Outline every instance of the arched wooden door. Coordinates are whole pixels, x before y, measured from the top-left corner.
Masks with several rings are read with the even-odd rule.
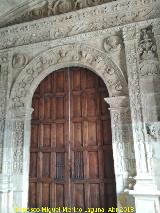
[[[111,128],[110,115],[107,105],[104,100],[108,95],[106,87],[100,78],[92,72],[86,69],[77,67],[75,68],[67,68],[54,72],[45,78],[38,87],[33,97],[32,105],[34,109],[31,125],[30,168],[29,187],[29,207],[81,207],[84,211],[89,207],[95,208],[98,207],[108,208],[116,205],[116,193],[112,147]]]

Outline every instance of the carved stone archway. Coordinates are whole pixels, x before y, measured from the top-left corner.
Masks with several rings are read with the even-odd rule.
[[[18,77],[12,88],[10,96],[12,100],[12,107],[20,107],[26,106],[26,103],[28,103],[28,98],[30,101],[34,91],[38,85],[49,73],[62,67],[78,65],[91,69],[93,71],[103,79],[106,84],[110,97],[120,96],[128,94],[128,90],[127,83],[122,71],[113,62],[105,53],[88,46],[79,44],[73,44],[67,45],[57,47],[44,52],[30,62],[23,70]]]
[[[131,171],[135,171],[134,162],[135,161],[134,156],[132,136],[131,130],[127,125],[131,125],[130,112],[128,97],[128,89],[126,79],[121,71],[105,53],[88,46],[77,44],[72,44],[57,47],[46,51],[42,53],[31,61],[21,72],[12,86],[10,93],[10,116],[12,127],[8,132],[10,132],[13,148],[12,147],[13,153],[11,156],[13,168],[12,172],[13,176],[14,193],[13,198],[13,206],[23,207],[27,207],[28,197],[28,187],[29,165],[29,154],[31,114],[32,112],[31,105],[32,101],[32,97],[36,88],[43,79],[52,72],[61,68],[75,66],[86,67],[100,76],[106,85],[110,96],[107,100],[111,108],[112,129],[113,141],[113,153],[115,161],[115,169],[117,188],[117,194],[121,193],[127,185],[127,178],[131,175]],[[119,156],[118,156],[120,160],[117,161],[117,151]],[[125,136],[120,137],[123,132]],[[123,205],[120,201],[121,207]]]

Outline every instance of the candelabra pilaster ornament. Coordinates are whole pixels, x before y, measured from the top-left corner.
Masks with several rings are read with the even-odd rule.
[[[141,96],[140,78],[139,73],[139,69],[137,55],[137,35],[136,28],[125,27],[123,30],[126,56],[127,69],[128,77],[128,83],[129,93],[130,105],[132,121],[134,144],[136,159],[136,165],[137,175],[140,175],[148,173],[149,171],[150,166],[148,165],[147,158],[145,139],[145,131],[143,123],[142,101]]]
[[[140,32],[138,44],[139,48],[138,49],[139,62],[140,76],[142,77],[149,76],[160,75],[160,68],[158,56],[157,51],[157,47],[156,42],[153,31],[153,27],[152,25],[148,25],[150,26],[141,29]]]
[[[153,134],[152,129],[149,125],[147,127],[145,122],[149,119],[148,112],[149,107],[153,102],[150,100],[149,102],[148,96],[151,97],[150,89],[153,88],[153,84],[150,82],[154,79],[158,80],[159,72],[159,64],[157,54],[157,49],[156,42],[154,36],[152,25],[146,26],[146,22],[144,25],[138,26],[129,30],[126,26],[123,30],[126,56],[128,77],[128,82],[130,101],[132,122],[136,163],[137,176],[135,177],[136,183],[133,190],[129,192],[135,197],[136,207],[136,213],[145,212],[150,212],[157,213],[159,208],[159,193],[156,188],[155,180],[154,175],[154,160],[153,143],[148,141],[148,135]],[[127,34],[128,30],[133,32],[132,34],[133,36],[129,38]],[[154,201],[155,206],[151,205]],[[154,116],[152,113],[152,119]],[[148,206],[146,209],[146,204]]]

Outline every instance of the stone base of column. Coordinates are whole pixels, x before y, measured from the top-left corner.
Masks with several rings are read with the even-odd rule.
[[[154,182],[153,177],[150,176],[146,174],[146,175],[140,177],[136,177],[137,182],[134,188],[134,190],[130,190],[130,192],[129,193],[135,197],[135,199],[136,213],[143,213],[141,212],[149,213],[160,213],[160,191],[156,189],[158,188]]]
[[[10,178],[7,176],[0,176],[0,212],[7,213],[12,213],[14,212],[12,200],[13,200],[13,190],[12,190]]]

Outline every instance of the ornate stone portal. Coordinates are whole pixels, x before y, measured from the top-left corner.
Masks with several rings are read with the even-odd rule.
[[[159,213],[160,209],[160,205],[159,201],[160,193],[159,173],[157,171],[159,164],[159,124],[159,93],[160,89],[159,78],[160,30],[159,26],[160,22],[159,15],[159,0],[141,1],[142,0],[126,1],[123,0],[97,6],[93,6],[95,1],[89,1],[93,7],[56,16],[17,25],[1,29],[0,52],[0,156],[0,212],[7,213],[13,213],[16,207],[27,207],[28,195],[29,157],[30,131],[31,116],[33,109],[31,109],[32,96],[39,83],[50,73],[63,67],[74,66],[86,67],[101,77],[105,83],[110,95],[106,100],[110,105],[112,127],[113,145],[118,203],[118,207],[133,206],[135,197],[136,213]],[[58,12],[62,10],[64,5],[57,1]],[[76,7],[82,7],[81,1],[76,1]],[[135,187],[133,183],[135,175],[136,182]],[[129,7],[129,14],[125,9]],[[124,16],[121,12],[125,12]]]

